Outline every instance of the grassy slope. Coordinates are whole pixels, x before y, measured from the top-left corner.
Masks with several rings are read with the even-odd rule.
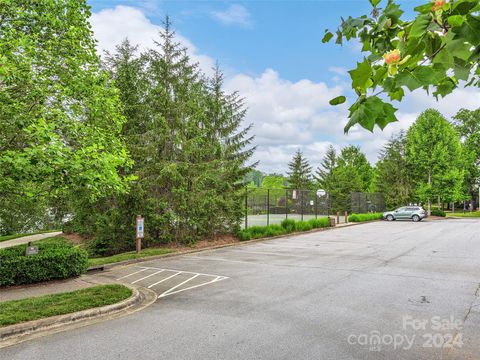
[[[89,266],[98,266],[111,263],[134,259],[147,257],[149,256],[162,255],[174,252],[176,251],[174,249],[164,248],[147,248],[142,250],[140,254],[136,254],[136,251],[127,252],[111,256],[98,258],[90,258],[88,262]]]
[[[51,230],[47,231],[42,231],[26,234],[20,234],[8,235],[0,236],[0,242],[5,241],[6,241],[22,237],[27,236],[39,234],[55,232],[61,230]]]
[[[52,316],[66,314],[107,305],[119,302],[131,296],[132,290],[122,285],[102,285],[71,292],[35,297],[19,300],[9,301],[0,303],[0,326],[5,326],[38,319]]]
[[[470,212],[466,212],[464,213],[460,211],[454,213],[450,212],[446,213],[448,215],[446,216],[461,217],[480,217],[480,211]]]

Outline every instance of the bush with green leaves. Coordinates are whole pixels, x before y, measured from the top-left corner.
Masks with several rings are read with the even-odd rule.
[[[366,213],[364,214],[352,214],[348,216],[348,221],[351,222],[363,222],[368,221],[379,220],[383,218],[383,214],[381,213]]]
[[[295,232],[300,232],[312,230],[312,229],[329,227],[330,225],[328,218],[320,218],[316,219],[311,219],[307,221],[296,221],[292,219],[286,219],[282,221],[280,225],[276,224],[265,226],[254,226],[241,230],[238,234],[238,238],[242,241],[267,237],[277,236]]]
[[[446,213],[442,210],[437,208],[433,208],[431,211],[431,215],[434,216],[445,217],[446,215]]]
[[[286,219],[281,222],[281,226],[288,232],[292,232],[295,231],[295,220],[291,219]]]
[[[76,246],[73,246],[65,242],[64,243],[58,242],[38,242],[39,253],[35,255],[25,256],[26,245],[23,245],[0,250],[0,286],[5,286],[34,283],[56,279],[64,279],[78,276],[87,271],[87,266],[88,256],[86,251]]]

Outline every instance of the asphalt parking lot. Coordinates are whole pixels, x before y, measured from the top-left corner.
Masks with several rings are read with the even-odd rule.
[[[421,222],[378,222],[209,251],[152,261],[109,271],[105,275],[126,283],[133,283],[154,289],[159,297],[156,303],[140,312],[121,318],[40,338],[0,350],[0,359],[143,359],[444,359],[479,359],[480,350],[480,220],[459,219]]]

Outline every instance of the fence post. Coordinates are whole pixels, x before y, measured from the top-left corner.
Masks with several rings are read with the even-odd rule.
[[[318,207],[318,197],[315,193],[314,197],[315,195],[314,200],[315,198],[315,219],[317,219]]]
[[[267,226],[269,226],[269,222],[270,208],[270,189],[267,189]]]
[[[344,213],[345,219],[345,223],[348,223],[348,213],[346,210]]]
[[[248,226],[248,187],[246,187],[245,200],[245,230]]]
[[[285,197],[285,201],[286,219],[288,219],[288,189],[286,189]]]
[[[336,216],[337,220],[336,218],[336,223],[339,224],[340,214],[340,213],[338,210]]]
[[[304,201],[303,195],[303,191],[299,190],[300,191],[301,205],[301,221],[303,221],[304,217],[304,204],[303,199]]]

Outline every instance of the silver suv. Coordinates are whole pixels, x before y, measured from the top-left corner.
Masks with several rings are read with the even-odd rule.
[[[401,207],[393,211],[383,213],[383,219],[390,221],[401,219],[409,219],[415,222],[420,221],[428,216],[426,212],[421,206],[404,206],[406,207]]]

